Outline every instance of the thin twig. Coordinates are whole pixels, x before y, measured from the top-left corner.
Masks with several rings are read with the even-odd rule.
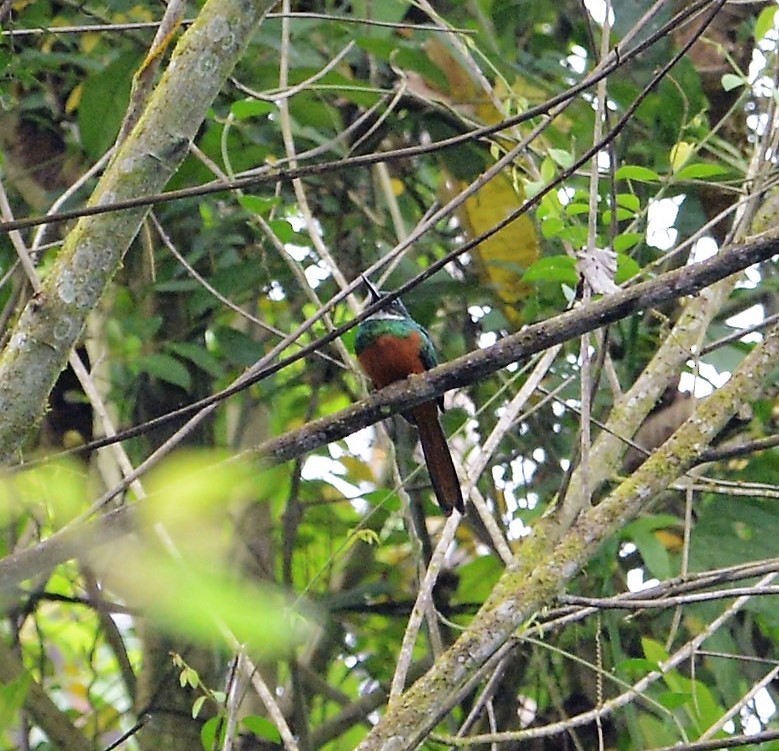
[[[429,607],[432,603],[432,591],[442,567],[446,553],[453,540],[461,518],[459,513],[455,511],[447,520],[419,588],[413,611],[408,621],[398,656],[396,669],[392,681],[389,696],[390,704],[403,693],[409,669],[412,663],[414,648],[419,630]]]
[[[46,217],[33,217],[0,223],[0,233],[37,225],[49,221],[61,221],[147,205],[260,185],[347,169],[395,159],[406,159],[425,154],[430,154],[493,135],[549,113],[559,104],[575,100],[578,95],[621,67],[712,3],[719,4],[723,0],[698,0],[687,6],[661,28],[630,49],[624,49],[624,44],[618,45],[608,58],[592,74],[562,93],[551,98],[546,102],[493,125],[487,125],[467,133],[436,142],[375,154],[371,154],[283,171],[273,167],[266,167],[228,183],[217,182],[169,192],[140,197],[102,206],[92,205]]]

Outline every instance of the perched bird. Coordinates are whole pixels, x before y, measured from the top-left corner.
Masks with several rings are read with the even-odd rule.
[[[402,302],[397,298],[359,324],[355,342],[355,351],[361,366],[378,390],[389,384],[423,372],[437,365],[434,347],[426,330],[412,319]],[[428,470],[439,505],[448,517],[454,509],[464,514],[464,504],[459,481],[445,435],[438,418],[438,408],[443,409],[443,399],[422,403],[402,415],[417,428]],[[381,300],[384,296],[364,277],[373,303]]]

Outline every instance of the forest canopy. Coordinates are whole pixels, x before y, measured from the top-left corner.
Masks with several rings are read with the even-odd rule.
[[[775,697],[779,673],[777,379],[779,356],[775,163],[779,136],[776,4],[765,0],[360,1],[224,0],[158,3],[0,0],[0,593],[0,749],[326,750],[443,747],[652,749],[779,748]],[[381,311],[393,322],[394,357],[417,357],[426,370],[388,384],[355,337],[364,319]],[[441,508],[440,462],[427,421],[437,412],[467,513]],[[401,298],[416,325],[397,315]]]

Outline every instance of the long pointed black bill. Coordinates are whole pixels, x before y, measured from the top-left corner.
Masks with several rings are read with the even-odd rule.
[[[371,302],[373,303],[377,302],[383,298],[380,292],[365,275],[360,275],[363,283],[369,291],[371,298]]]

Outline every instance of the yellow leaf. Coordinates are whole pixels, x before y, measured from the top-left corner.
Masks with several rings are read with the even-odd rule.
[[[362,481],[371,482],[375,481],[375,475],[371,468],[366,462],[351,456],[343,456],[340,460],[346,470],[347,475],[352,482],[358,482]]]
[[[506,318],[515,325],[522,325],[518,308],[527,295],[529,287],[522,279],[523,272],[539,257],[539,247],[537,233],[532,219],[527,215],[522,215],[483,241],[474,249],[473,254],[482,283],[492,288],[503,305]],[[467,200],[458,211],[458,217],[464,230],[472,240],[499,224],[520,206],[524,198],[520,188],[516,189],[508,177],[502,174],[497,176]],[[464,181],[453,185],[449,186],[460,192],[465,186]]]
[[[402,195],[405,189],[405,185],[402,181],[397,178],[392,177],[390,182],[392,190],[393,195],[397,197],[398,196]]]
[[[137,4],[128,11],[127,16],[128,20],[147,21],[152,21],[155,17],[154,13],[148,5],[141,4]]]
[[[83,91],[83,83],[78,83],[71,91],[65,103],[65,111],[70,114],[77,110],[80,103]]]
[[[446,78],[449,86],[449,95],[454,103],[473,103],[477,96],[475,83],[460,61],[446,44],[438,38],[434,38],[425,43],[425,51],[432,62],[439,68]]]
[[[694,146],[688,142],[680,141],[671,148],[670,155],[670,161],[672,169],[675,172],[683,167],[694,153]]]
[[[496,123],[504,118],[494,105],[488,92],[483,89],[474,79],[459,56],[455,54],[449,46],[439,38],[433,38],[425,44],[425,51],[432,62],[439,68],[446,78],[449,88],[448,95],[441,98],[453,105],[457,105],[457,109],[468,112],[474,115],[482,122],[489,124]]]
[[[92,52],[96,48],[100,41],[101,35],[95,32],[87,32],[82,35],[80,39],[80,45],[83,53],[88,54]]]

